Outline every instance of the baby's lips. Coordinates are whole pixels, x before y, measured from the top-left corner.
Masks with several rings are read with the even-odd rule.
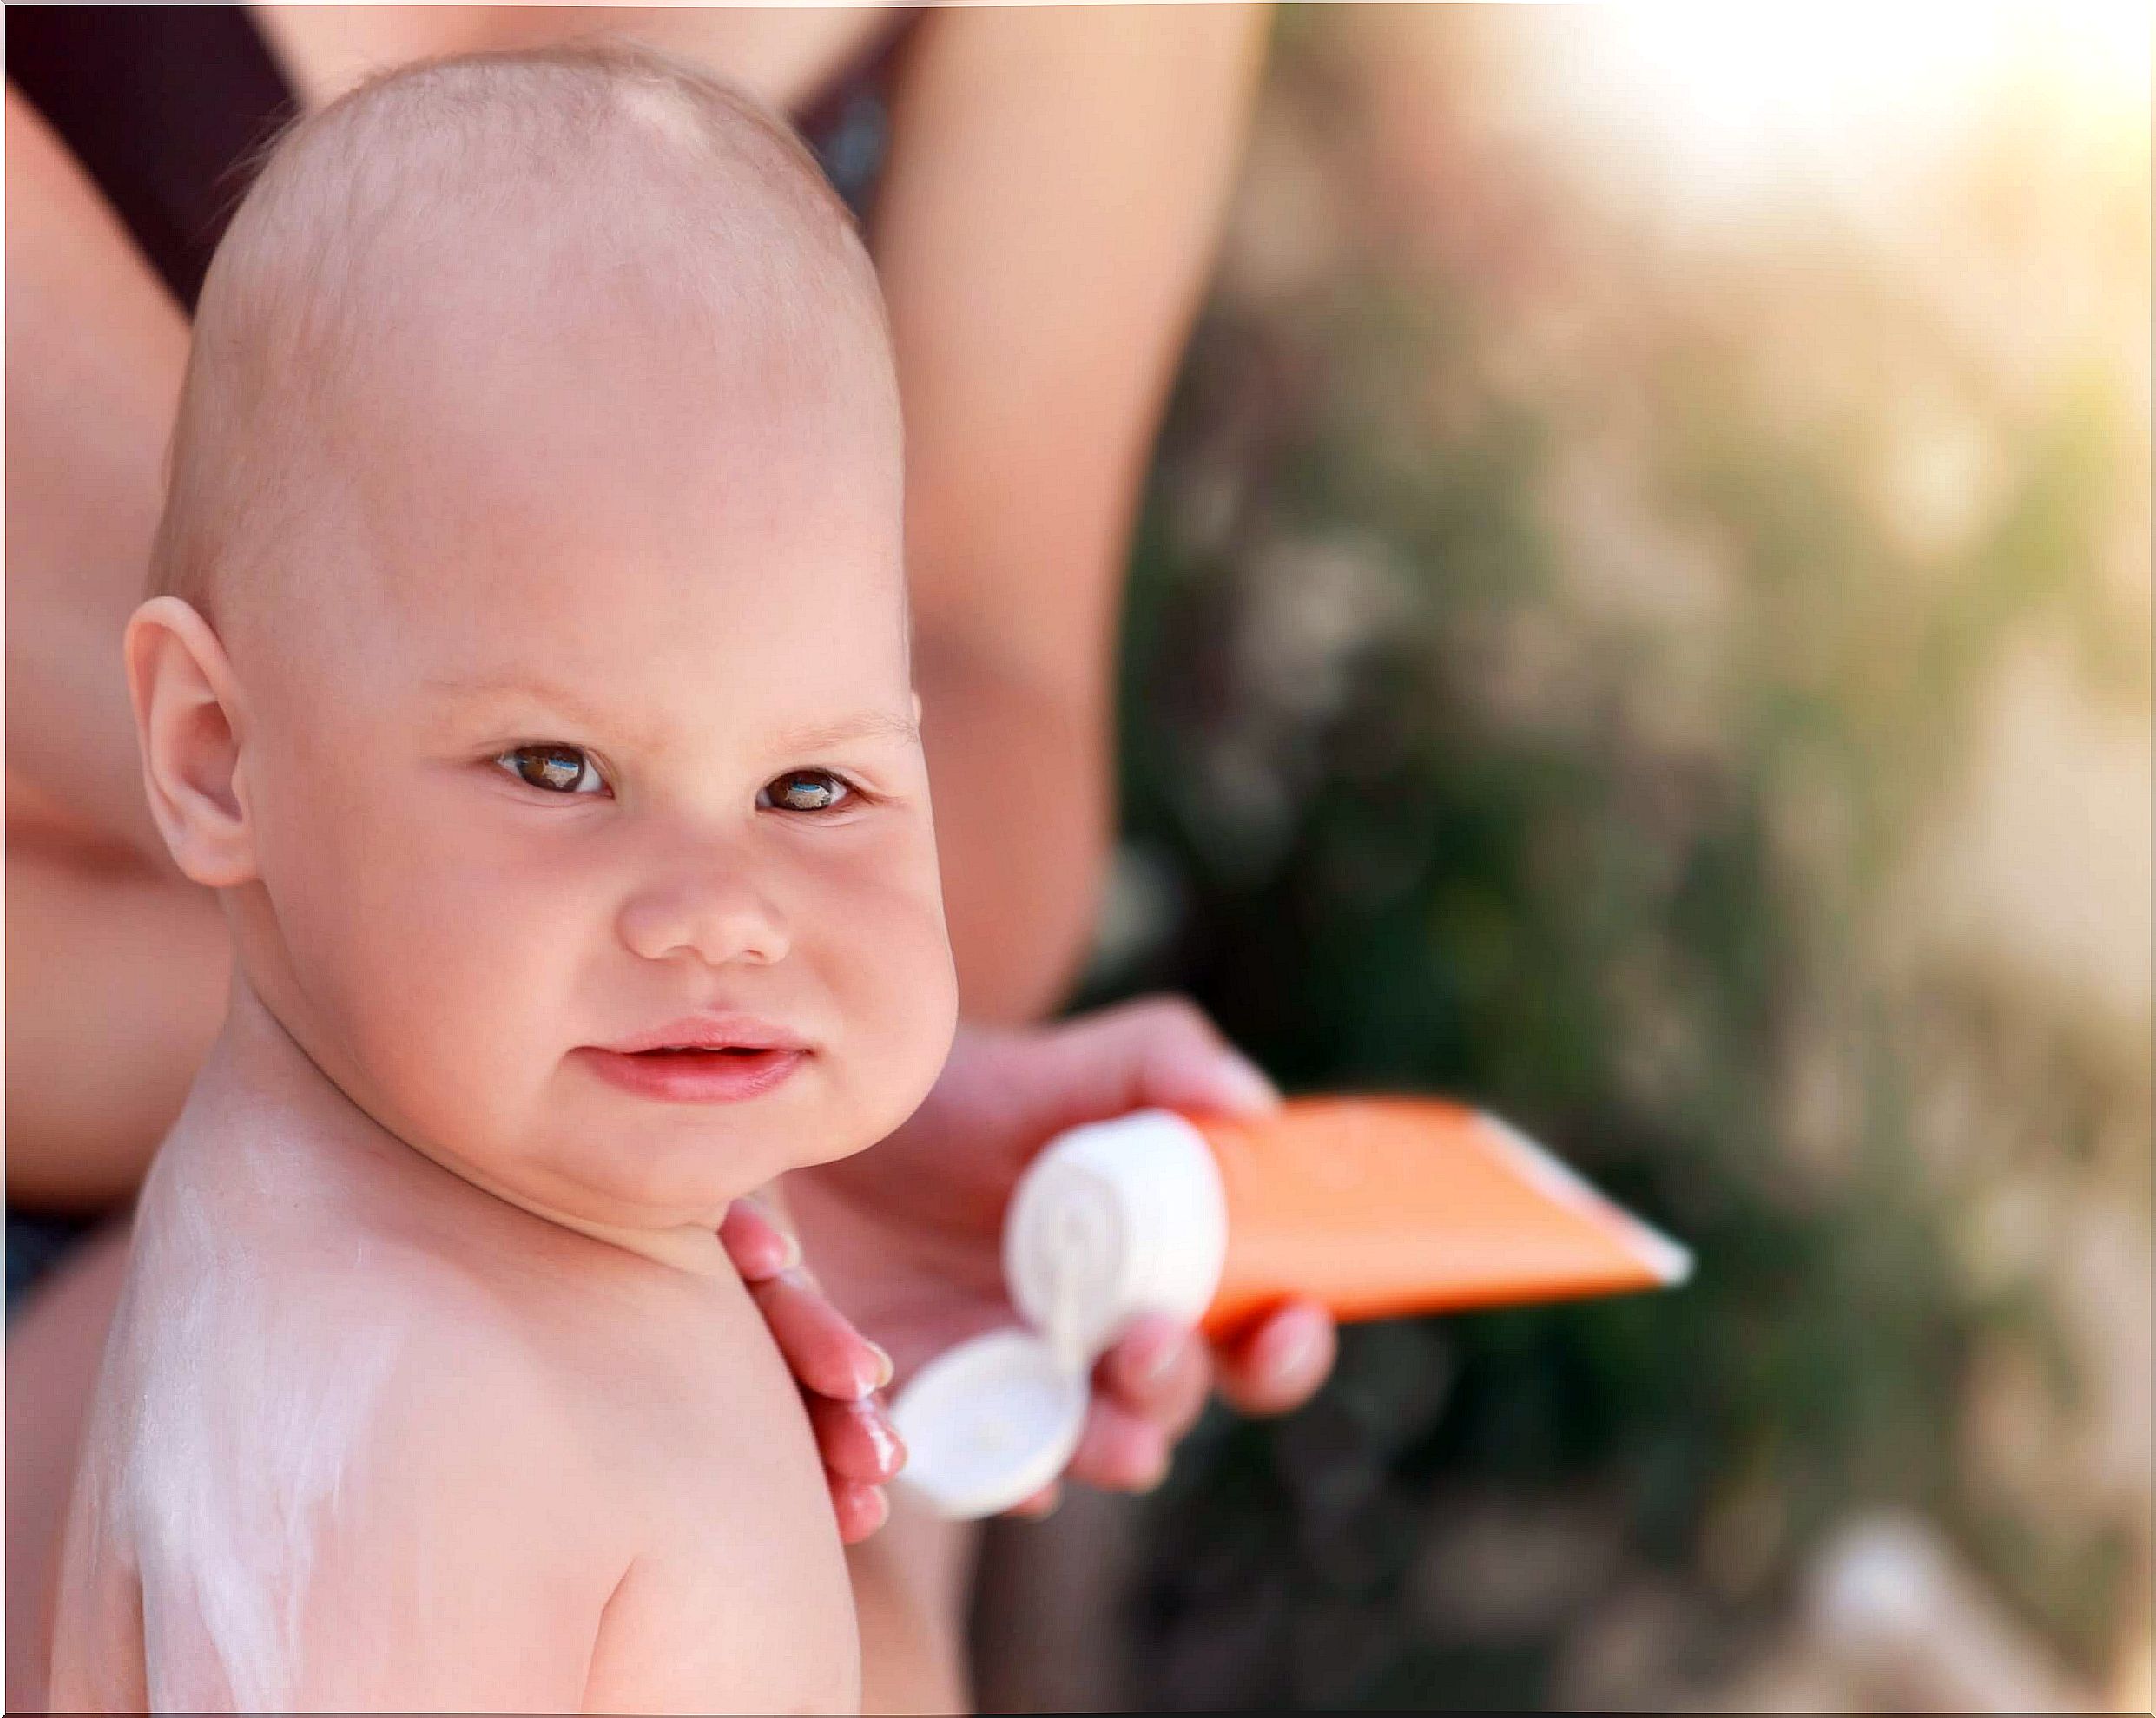
[[[747,1013],[703,1010],[597,1047],[623,1056],[673,1049],[722,1050],[725,1049],[809,1050],[813,1047],[803,1036]]]

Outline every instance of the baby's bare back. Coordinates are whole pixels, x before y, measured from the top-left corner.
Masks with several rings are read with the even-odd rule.
[[[63,1556],[52,1689],[55,1707],[80,1709],[831,1709],[858,1703],[858,1653],[845,1564],[798,1391],[737,1279],[692,1278],[510,1208],[432,1168],[409,1176],[311,1142],[221,1135],[193,1113],[160,1156],[139,1210],[129,1275],[87,1430]]]

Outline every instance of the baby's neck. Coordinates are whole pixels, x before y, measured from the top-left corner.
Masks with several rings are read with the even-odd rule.
[[[205,1110],[235,1118],[274,1110],[274,1129],[241,1129],[242,1134],[274,1133],[282,1149],[297,1144],[333,1159],[356,1175],[394,1187],[399,1197],[438,1203],[484,1197],[497,1214],[521,1214],[692,1275],[706,1278],[732,1270],[713,1221],[646,1226],[605,1221],[557,1208],[504,1184],[444,1149],[423,1147],[391,1132],[326,1075],[271,1012],[242,975],[235,974],[225,1025],[208,1057],[176,1135],[187,1132],[189,1117]]]

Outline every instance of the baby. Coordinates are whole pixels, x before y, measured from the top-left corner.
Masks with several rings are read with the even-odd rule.
[[[844,211],[788,132],[735,95],[653,56],[578,50],[451,60],[387,76],[305,121],[283,140],[234,219],[202,293],[154,575],[125,648],[150,800],[176,863],[222,896],[236,954],[228,1018],[141,1196],[129,1279],[92,1410],[63,1571],[52,1696],[57,1708],[797,1710],[858,1703],[856,1623],[830,1500],[796,1386],[714,1232],[729,1202],[789,1168],[860,1150],[902,1122],[934,1081],[956,1010],[906,633],[899,398],[874,274]]]

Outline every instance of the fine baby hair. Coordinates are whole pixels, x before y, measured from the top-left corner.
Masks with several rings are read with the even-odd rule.
[[[454,353],[427,351],[441,332],[518,299],[588,296],[593,315],[657,315],[689,347],[709,343],[715,330],[762,327],[794,347],[850,334],[853,354],[888,348],[880,295],[851,215],[792,130],[757,102],[698,69],[640,46],[597,42],[550,49],[452,57],[383,73],[289,126],[274,141],[219,247],[201,293],[170,453],[168,503],[152,553],[150,588],[213,613],[214,595],[327,553],[333,532],[360,503],[340,475],[355,438],[351,414],[385,415],[416,359],[453,363]]]

